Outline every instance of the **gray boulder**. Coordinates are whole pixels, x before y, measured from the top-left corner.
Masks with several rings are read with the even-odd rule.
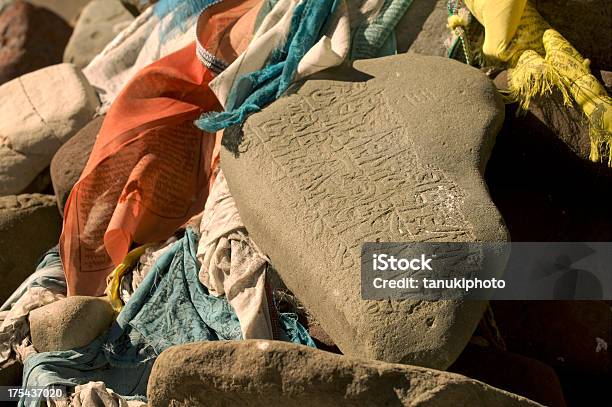
[[[31,3],[48,9],[58,14],[65,20],[73,26],[77,19],[83,8],[92,0],[27,0]]]
[[[506,241],[507,232],[500,215],[490,199],[482,175],[498,130],[504,119],[503,104],[492,83],[477,70],[451,60],[414,54],[354,62],[354,66],[330,70],[308,81],[290,96],[281,99],[248,119],[242,132],[226,131],[221,157],[221,164],[243,220],[253,239],[268,256],[287,286],[314,316],[344,354],[443,369],[455,360],[471,336],[484,310],[485,303],[448,301],[428,302],[414,300],[392,301],[361,300],[360,253],[363,242],[399,242]],[[500,259],[499,268],[503,269],[506,259]]]
[[[380,362],[338,355],[290,343],[274,341],[249,340],[242,341],[194,343],[170,348],[163,352],[155,362],[148,384],[148,404],[153,407],[180,406],[262,406],[302,407],[307,406],[333,407],[350,406],[400,406],[423,407],[472,406],[491,407],[534,407],[540,404],[461,375],[418,367]]]
[[[144,11],[150,6],[156,3],[159,0],[121,0],[125,7],[134,15],[138,15]]]
[[[30,312],[29,318],[32,343],[36,350],[40,352],[60,351],[73,349],[88,345],[107,330],[114,319],[115,314],[109,302],[102,298],[78,296],[72,296],[36,309]]]
[[[54,197],[51,195],[31,194],[0,197],[0,276],[2,280],[0,287],[0,303],[4,302],[21,283],[35,270],[38,261],[45,251],[51,248],[58,243],[62,225],[61,218],[58,213]]]
[[[22,76],[0,86],[0,133],[1,137],[0,150],[0,195],[18,194],[26,188],[36,177],[41,172],[48,167],[55,152],[80,129],[91,120],[99,104],[96,93],[79,70],[72,64],[61,64],[45,68]]]
[[[586,58],[590,59],[594,67],[608,70],[612,70],[612,54],[611,50],[612,38],[612,8],[609,0],[538,0],[534,2],[537,9],[546,20],[565,37],[570,41],[575,48]]]
[[[395,30],[398,50],[401,54],[405,52],[436,56],[446,56],[446,47],[445,43],[450,35],[450,31],[447,27],[447,20],[448,16],[447,5],[447,0],[421,0],[412,4],[399,22]]]
[[[65,204],[74,185],[78,180],[88,160],[96,140],[98,134],[104,120],[104,115],[96,118],[89,123],[59,149],[53,158],[50,166],[51,178],[57,199],[59,210],[63,214]]]
[[[101,52],[108,43],[124,28],[134,19],[133,15],[126,9],[120,0],[92,0],[83,10],[77,21],[72,35],[64,52],[64,62],[72,63],[80,68],[85,67],[97,54]]]

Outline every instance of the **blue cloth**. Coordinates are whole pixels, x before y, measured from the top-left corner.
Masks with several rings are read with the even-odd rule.
[[[157,260],[154,266],[122,310],[109,332],[84,348],[67,351],[39,353],[25,360],[23,378],[23,387],[60,385],[71,387],[93,381],[102,381],[117,393],[124,396],[145,397],[148,379],[156,357],[170,346],[192,342],[241,339],[240,325],[233,309],[224,297],[213,297],[198,279],[199,264],[196,258],[197,237],[189,228],[185,235]],[[281,327],[290,341],[315,347],[314,343],[303,326],[298,323],[294,315],[280,314]],[[37,407],[37,401],[32,399],[21,399],[19,406]]]
[[[210,133],[235,125],[241,124],[249,115],[259,111],[265,106],[278,98],[286,91],[293,81],[299,63],[308,50],[315,45],[324,34],[333,13],[337,6],[338,0],[303,0],[295,9],[293,14],[288,38],[284,45],[273,53],[263,69],[243,76],[239,79],[230,93],[226,107],[226,111],[206,113],[195,122],[199,128]],[[238,100],[234,89],[246,87],[249,91],[245,100]]]
[[[35,272],[26,279],[5,302],[0,308],[0,311],[9,311],[16,302],[26,293],[28,289],[35,287],[41,287],[66,295],[67,290],[66,283],[58,247],[54,247],[45,254],[37,267]]]
[[[193,19],[204,9],[214,4],[218,3],[223,0],[159,0],[153,7],[153,12],[158,19],[162,20],[172,12],[172,17],[161,26],[160,33],[160,45],[176,36],[177,34],[186,32],[194,23]]]
[[[350,59],[354,60],[378,57],[395,54],[397,46],[394,30],[399,22],[413,2],[413,0],[384,0],[383,4],[377,16],[371,21],[365,21],[352,32]]]

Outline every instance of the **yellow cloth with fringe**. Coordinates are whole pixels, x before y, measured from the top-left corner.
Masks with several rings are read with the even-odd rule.
[[[605,89],[590,72],[589,60],[583,58],[577,50],[560,34],[548,24],[528,0],[465,0],[465,4],[477,20],[484,26],[485,34],[483,53],[490,63],[508,66],[509,70],[509,96],[512,101],[518,101],[522,109],[527,109],[531,100],[537,97],[548,95],[556,89],[561,93],[567,106],[577,105],[589,121],[591,144],[590,160],[597,162],[607,159],[608,165],[612,167],[612,101]]]

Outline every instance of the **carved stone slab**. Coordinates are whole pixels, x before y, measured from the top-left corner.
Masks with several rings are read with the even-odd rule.
[[[380,241],[402,242],[506,241],[507,232],[500,215],[490,199],[482,175],[495,137],[503,121],[503,104],[489,80],[477,70],[444,58],[413,55],[402,55],[358,62],[353,65],[328,71],[308,81],[290,96],[282,98],[246,122],[242,132],[226,131],[221,163],[242,218],[255,242],[266,252],[285,283],[299,298],[345,354],[444,369],[455,360],[471,336],[486,306],[483,302],[365,301],[360,296],[360,253],[362,243]]]

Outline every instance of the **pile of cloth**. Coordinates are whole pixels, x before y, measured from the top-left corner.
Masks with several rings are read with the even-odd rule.
[[[82,71],[102,101],[98,113],[106,115],[87,164],[65,204],[63,230],[58,247],[45,254],[37,269],[0,308],[0,369],[18,363],[24,364],[23,388],[65,386],[71,395],[64,400],[22,398],[19,406],[36,406],[41,400],[55,406],[138,406],[146,404],[146,386],[155,358],[170,346],[199,341],[272,339],[316,346],[294,313],[279,312],[270,278],[269,260],[249,237],[218,162],[224,129],[240,125],[250,116],[284,95],[292,85],[320,71],[353,60],[396,54],[395,28],[413,0],[161,0],[150,6],[127,27]],[[587,62],[545,22],[527,0],[449,0],[449,26],[453,35],[448,55],[471,64],[502,66],[511,69],[509,98],[527,107],[532,97],[548,95],[554,87],[579,106],[591,124],[592,160],[608,159],[612,166],[611,101],[602,86],[590,74]],[[104,297],[117,315],[111,326],[91,343],[75,349],[40,352],[32,344],[28,315],[34,310],[69,296]],[[478,42],[473,25],[479,22],[484,34]]]
[[[283,95],[293,83],[349,60],[396,54],[395,27],[410,5],[412,0],[162,0],[149,7],[115,38],[83,71],[101,99],[98,115],[106,115],[88,162],[65,205],[63,230],[58,246],[45,255],[38,267],[0,309],[0,369],[15,363],[24,364],[22,388],[66,386],[70,397],[62,399],[23,397],[18,405],[86,406],[90,405],[145,406],[148,377],[157,356],[170,346],[197,341],[272,339],[316,346],[294,313],[280,312],[270,280],[268,259],[248,236],[219,165],[219,152],[224,129],[241,124],[248,117]],[[29,320],[30,312],[72,296],[98,297],[107,300],[117,316],[111,326],[91,343],[74,349],[38,352],[32,342]]]

